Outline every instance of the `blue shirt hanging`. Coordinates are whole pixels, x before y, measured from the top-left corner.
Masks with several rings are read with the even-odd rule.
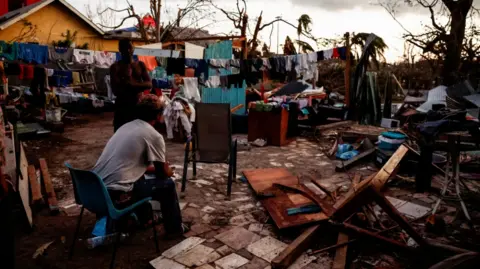
[[[28,63],[31,63],[44,64],[48,63],[48,59],[49,53],[48,48],[49,47],[35,44],[30,44],[20,43],[18,46],[18,59],[22,60]]]

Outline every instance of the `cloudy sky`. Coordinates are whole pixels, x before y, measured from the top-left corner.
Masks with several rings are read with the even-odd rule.
[[[342,35],[346,32],[372,32],[383,38],[389,47],[386,56],[388,61],[396,61],[403,53],[404,43],[401,37],[404,31],[383,8],[375,5],[378,0],[247,0],[248,4],[247,12],[251,20],[255,19],[263,10],[263,22],[268,22],[279,16],[296,25],[301,14],[309,14],[313,21],[312,32],[315,37],[335,38]],[[398,20],[408,29],[413,32],[421,31],[422,22],[429,23],[428,15],[423,8],[415,8],[401,7],[397,16]],[[93,12],[99,7],[107,6],[121,8],[126,6],[126,0],[67,0],[74,6],[82,12],[87,12],[87,5]],[[230,32],[234,27],[221,12],[216,12],[213,16],[217,22],[213,23],[211,19],[198,22],[200,27],[207,25],[206,29],[213,34]],[[271,43],[271,50],[275,51],[277,47],[277,29],[279,33],[279,40],[282,45],[287,35],[296,39],[296,29],[281,23],[278,29],[275,23]],[[186,0],[163,0],[165,8],[163,18],[167,20],[175,15],[179,7],[185,7]],[[130,0],[137,13],[143,14],[149,12],[149,0]],[[216,4],[229,10],[236,10],[236,0],[214,0]],[[267,28],[260,33],[260,39],[268,44],[271,28]],[[130,21],[126,26],[132,25],[136,21]],[[114,20],[119,21],[122,16],[117,16]],[[316,49],[314,42],[309,43]],[[255,23],[251,23],[252,31]],[[305,37],[301,39],[308,41]]]

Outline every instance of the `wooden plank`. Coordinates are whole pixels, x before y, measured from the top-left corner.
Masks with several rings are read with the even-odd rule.
[[[340,121],[342,122],[337,122],[329,124],[317,126],[316,127],[315,129],[318,131],[324,131],[329,129],[338,128],[348,127],[353,125],[355,123],[352,121]]]
[[[293,185],[298,183],[298,178],[291,174],[287,169],[283,168],[269,168],[267,169],[261,169],[247,170],[243,171],[243,173],[249,183],[256,193],[256,194],[263,193],[271,189],[274,183],[280,183],[288,185]]]
[[[40,186],[38,182],[37,177],[36,170],[34,165],[29,165],[28,168],[28,175],[30,183],[30,187],[32,196],[32,204],[34,204],[38,202],[41,202],[43,199]]]
[[[28,168],[28,162],[22,145],[20,145],[20,169],[21,177],[19,177],[18,182],[18,191],[20,195],[25,212],[28,221],[31,228],[33,225],[33,218],[32,211],[30,207],[29,191]]]
[[[375,148],[370,149],[366,150],[358,155],[347,161],[342,162],[340,163],[336,166],[336,170],[337,172],[341,172],[350,168],[355,164],[360,161],[367,159],[367,157],[369,157],[375,152]]]
[[[344,246],[337,248],[334,259],[332,269],[345,269],[347,260],[347,255],[348,247],[349,246],[345,245]],[[347,234],[340,232],[338,236],[337,244],[343,244],[347,242],[348,242],[349,238]]]
[[[312,241],[319,232],[320,230],[320,225],[316,225],[311,227],[306,230],[298,237],[283,251],[279,255],[273,259],[271,264],[273,269],[280,269],[287,268],[304,252],[309,248]]]
[[[404,158],[408,151],[407,147],[403,145],[401,145],[397,150],[382,168],[372,180],[371,184],[378,190],[381,190],[390,178],[393,177],[398,169],[400,163],[403,158]]]
[[[46,192],[47,192],[48,201],[49,207],[52,212],[58,212],[59,208],[58,207],[58,202],[56,196],[50,176],[48,169],[48,167],[45,159],[41,158],[40,160],[39,158],[40,168],[41,172]]]

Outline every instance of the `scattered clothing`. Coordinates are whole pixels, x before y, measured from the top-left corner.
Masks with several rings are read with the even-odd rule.
[[[108,68],[113,64],[116,62],[116,54],[112,52],[99,51],[95,51],[93,57],[94,55],[94,62],[97,67],[104,68]]]
[[[164,140],[161,134],[157,131],[148,122],[137,119],[125,124],[119,128],[108,142],[93,170],[103,179],[108,189],[127,192],[132,191],[135,182],[144,175],[150,162],[166,162],[165,155],[166,148]]]
[[[93,64],[95,63],[94,52],[95,51],[87,50],[74,49],[73,54],[73,58],[74,62],[84,64]]]
[[[18,46],[18,59],[20,59],[28,63],[44,64],[48,63],[48,57],[49,53],[48,48],[47,46],[38,45],[36,44],[32,44],[20,43]]]
[[[21,75],[20,74],[19,78],[22,79],[30,80],[34,78],[34,67],[33,65],[23,64],[21,66],[22,70]]]
[[[54,47],[48,47],[49,51],[49,60],[52,61],[63,60],[63,61],[68,63],[72,61],[73,55],[73,50],[72,48]]]

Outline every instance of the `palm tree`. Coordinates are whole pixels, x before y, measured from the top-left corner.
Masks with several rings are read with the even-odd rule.
[[[312,20],[309,15],[305,14],[302,14],[298,20],[297,33],[298,37],[298,41],[300,41],[300,37],[303,32],[305,32],[310,33],[311,29],[310,27],[312,23]],[[301,49],[301,45],[299,42],[299,52]]]
[[[302,52],[304,53],[313,52],[315,51],[312,46],[308,43],[300,40],[296,40],[296,42],[299,46],[299,50],[300,54]]]
[[[379,60],[385,61],[384,51],[389,48],[381,37],[377,37],[370,46],[369,50],[370,57],[369,61],[373,62],[378,69],[379,66]],[[351,44],[354,49],[356,53],[357,59],[359,58],[359,51],[361,51],[365,45],[366,41],[370,35],[370,33],[357,33],[359,34],[354,34],[351,40]]]

